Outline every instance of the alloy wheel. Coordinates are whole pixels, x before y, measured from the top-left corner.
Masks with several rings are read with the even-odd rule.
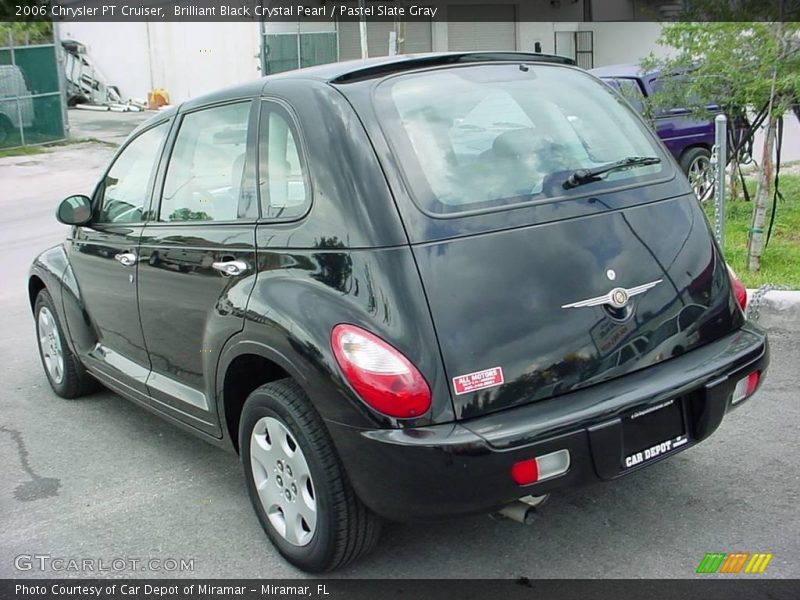
[[[702,201],[707,199],[713,189],[713,183],[710,159],[705,156],[697,156],[689,166],[688,177],[690,184],[697,198]]]

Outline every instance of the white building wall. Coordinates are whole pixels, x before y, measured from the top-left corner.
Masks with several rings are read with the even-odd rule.
[[[453,0],[453,4],[515,4],[517,17],[517,51],[534,51],[536,41],[541,42],[542,52],[549,53],[554,52],[554,36],[555,26],[563,26],[583,18],[583,9],[582,2],[572,2],[572,0],[562,0],[559,7],[553,6],[549,0],[528,0],[524,3],[513,0]],[[444,21],[438,21],[433,24],[433,51],[449,51],[448,38],[448,23]],[[447,15],[445,7],[443,15],[445,20]],[[553,19],[550,23],[543,19]]]
[[[661,29],[660,24],[655,22],[593,22],[578,24],[578,30],[585,31],[589,30],[594,32],[594,66],[598,67],[616,64],[637,64],[651,52],[658,57],[664,57],[669,53],[669,49],[657,44]]]
[[[266,33],[271,34],[317,33],[326,32],[334,32],[337,30],[336,21],[330,19],[325,21],[284,21],[266,22],[265,27]]]
[[[260,27],[256,22],[208,23],[135,23],[112,23],[64,23],[61,28],[63,38],[74,39],[87,45],[91,56],[110,83],[119,86],[123,97],[146,98],[148,91],[154,88],[165,88],[174,103],[226,86],[259,78]],[[619,63],[637,63],[651,52],[663,57],[668,50],[655,44],[660,32],[660,24],[653,22],[578,22],[582,15],[582,3],[563,0],[558,8],[553,8],[548,0],[534,0],[517,6],[516,50],[533,51],[538,41],[544,53],[555,52],[555,31],[590,30],[594,32],[594,66],[601,66]],[[440,21],[433,24],[433,51],[445,51],[449,49],[447,37],[448,22]],[[336,25],[332,22],[301,22],[299,28],[302,32],[335,31]],[[267,23],[267,33],[297,33],[298,23]],[[558,19],[548,22],[526,20],[551,18]],[[474,0],[457,0],[468,4]]]
[[[165,88],[174,103],[225,87],[260,77],[259,67],[260,45],[258,24],[250,22],[193,22],[189,23],[155,23],[150,26],[150,43],[154,82],[156,86]]]
[[[59,27],[61,39],[73,39],[87,46],[90,57],[110,84],[117,85],[123,97],[146,98],[147,91],[151,88],[150,72],[148,64],[149,50],[147,39],[146,24],[138,22],[91,23],[79,22],[64,22]]]
[[[110,83],[118,86],[123,96],[144,99],[150,89],[163,88],[168,92],[173,104],[204,93],[259,77],[259,56],[260,44],[258,23],[248,22],[223,22],[217,23],[189,22],[117,23],[65,23],[61,28],[62,38],[76,40],[86,45],[91,57]]]

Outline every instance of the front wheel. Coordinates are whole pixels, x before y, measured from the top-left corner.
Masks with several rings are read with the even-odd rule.
[[[51,386],[55,393],[64,398],[71,399],[87,394],[97,388],[97,382],[86,371],[78,359],[71,351],[64,337],[62,328],[57,316],[51,296],[47,290],[43,290],[38,293],[34,307],[36,322],[36,331],[40,356],[45,373]]]
[[[321,418],[312,406],[308,398],[294,381],[287,379],[267,384],[255,390],[245,402],[240,423],[239,440],[241,456],[249,495],[262,526],[275,547],[291,563],[301,569],[312,572],[330,571],[350,563],[373,548],[380,534],[381,522],[356,496]]]

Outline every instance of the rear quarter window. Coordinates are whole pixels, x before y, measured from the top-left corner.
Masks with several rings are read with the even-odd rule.
[[[301,138],[293,117],[283,105],[275,101],[265,100],[261,106],[258,152],[259,176],[259,194],[263,217],[272,220],[289,220],[303,216],[307,211],[311,201],[310,181],[301,144]]]

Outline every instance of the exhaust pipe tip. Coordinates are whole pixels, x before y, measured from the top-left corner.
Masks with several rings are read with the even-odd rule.
[[[550,494],[536,497],[532,496],[527,496],[515,501],[498,511],[497,515],[510,519],[525,525],[530,525],[534,523],[538,517],[538,509],[545,503]]]

